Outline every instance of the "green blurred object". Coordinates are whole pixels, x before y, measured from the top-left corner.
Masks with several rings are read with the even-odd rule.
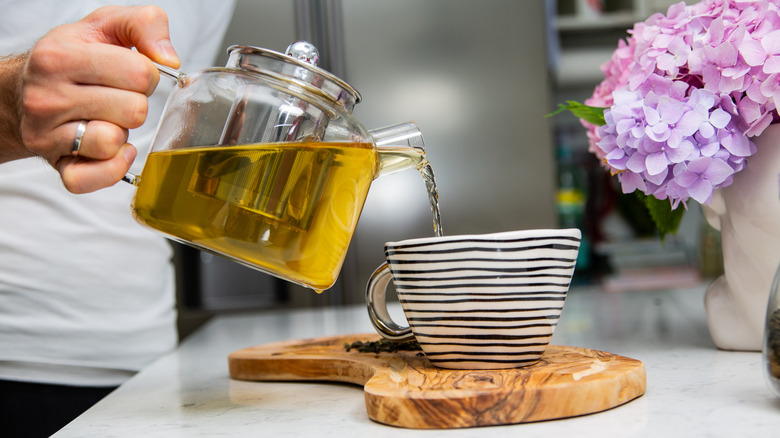
[[[620,214],[631,228],[637,237],[653,237],[658,235],[658,229],[648,212],[646,205],[640,198],[632,193],[626,194],[619,192],[617,198],[617,208]]]
[[[585,216],[587,197],[588,177],[586,169],[577,162],[574,155],[574,151],[568,137],[568,133],[560,132],[558,140],[558,186],[556,194],[556,206],[560,227],[565,228],[578,228],[583,232],[576,267],[577,272],[582,273],[589,269],[591,249],[590,240],[585,228]]]
[[[702,222],[700,234],[699,257],[699,267],[701,274],[704,278],[714,278],[723,274],[724,270],[723,257],[720,232],[704,221]]]

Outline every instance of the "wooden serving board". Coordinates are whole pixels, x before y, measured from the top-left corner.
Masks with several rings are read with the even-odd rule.
[[[402,351],[391,353],[362,353],[355,350],[346,351],[344,343],[378,341],[379,335],[363,334],[291,341],[262,345],[235,351],[228,356],[230,377],[240,380],[265,381],[317,381],[346,382],[363,386],[368,415],[371,419],[384,424],[409,428],[457,428],[520,423],[569,417],[593,413],[619,406],[644,394],[646,387],[645,365],[637,360],[605,352],[582,348],[549,345],[539,363],[524,368],[497,370],[449,370],[432,367],[420,351]]]

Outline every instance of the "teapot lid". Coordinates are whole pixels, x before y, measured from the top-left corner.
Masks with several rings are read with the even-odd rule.
[[[348,84],[329,72],[316,66],[319,57],[316,48],[309,43],[299,41],[292,44],[288,47],[285,54],[262,48],[240,45],[233,45],[228,48],[229,55],[226,67],[245,70],[271,76],[284,81],[293,83],[305,89],[322,96],[335,103],[344,107],[349,111],[361,100],[360,94]]]

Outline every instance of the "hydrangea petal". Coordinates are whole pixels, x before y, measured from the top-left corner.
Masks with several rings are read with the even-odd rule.
[[[622,148],[618,148],[620,147],[615,147],[615,148],[608,152],[605,158],[609,161],[613,160],[617,160],[622,158],[626,155]]]
[[[733,169],[726,163],[718,159],[712,159],[710,163],[704,171],[702,175],[714,185],[717,185],[721,183],[734,173]]]
[[[668,167],[664,167],[662,171],[656,174],[652,175],[647,171],[643,173],[643,177],[645,177],[647,182],[651,183],[653,185],[658,186],[662,186],[664,183],[668,174]],[[654,192],[658,189],[652,189],[649,185],[647,189]]]
[[[645,166],[648,174],[652,175],[656,175],[660,173],[667,168],[670,163],[663,151],[658,152],[654,153],[648,155],[645,160]]]
[[[759,136],[771,123],[773,119],[772,112],[768,112],[763,115],[757,120],[746,130],[745,135],[749,137]]]
[[[715,129],[711,123],[709,122],[703,122],[699,127],[698,132],[705,138],[709,138],[715,135]]]
[[[702,156],[712,157],[720,148],[720,144],[716,141],[714,142],[700,143],[699,151]]]
[[[637,190],[640,190],[645,193],[647,192],[647,187],[645,182],[640,175],[632,172],[623,172],[618,175],[621,184],[622,190],[624,194],[628,193],[632,193]]]
[[[731,115],[729,114],[721,108],[717,108],[710,113],[709,121],[714,127],[718,129],[724,129],[731,120]]]
[[[760,105],[750,99],[744,98],[738,103],[738,107],[741,118],[749,124],[751,124],[759,118],[761,117],[761,110]]]
[[[645,117],[646,122],[651,125],[655,125],[661,121],[661,117],[658,111],[654,108],[648,106],[644,106],[643,109]]]
[[[645,133],[645,127],[642,125],[637,124],[630,132],[631,136],[635,138],[640,138],[644,137]]]
[[[646,171],[645,156],[640,153],[633,153],[626,163],[627,169],[635,173],[640,173]]]
[[[761,93],[765,96],[772,99],[776,107],[780,102],[780,74],[774,73],[767,78],[760,86]]]
[[[656,65],[659,69],[672,73],[676,72],[678,66],[676,65],[675,58],[672,54],[668,53],[664,53],[657,58]]]
[[[694,184],[699,178],[699,174],[694,172],[684,171],[680,175],[676,175],[674,179],[678,185],[684,188],[687,188]]]
[[[752,39],[742,42],[739,47],[739,53],[748,65],[753,66],[758,66],[763,64],[766,59],[766,52],[760,42]]]
[[[717,89],[722,93],[727,94],[742,89],[744,84],[744,78],[740,77],[737,78],[728,76],[724,73],[721,76],[718,82]]]
[[[748,138],[743,134],[735,133],[731,135],[724,136],[721,140],[722,146],[731,154],[741,157],[745,157],[751,155]]]
[[[688,136],[692,136],[698,129],[701,124],[706,120],[705,116],[701,113],[694,111],[688,111],[682,115],[675,127],[676,130],[680,131],[683,135]]]
[[[764,64],[763,71],[768,74],[776,73],[780,72],[780,57],[776,56],[771,56],[773,57],[768,58]]]
[[[715,65],[721,67],[731,66],[735,64],[737,60],[737,50],[729,41],[705,51]]]
[[[775,54],[780,53],[780,29],[774,30],[768,33],[761,38],[761,46],[765,49],[767,53],[771,54]]]
[[[711,183],[705,179],[700,179],[688,188],[688,192],[690,195],[690,197],[703,204],[707,202],[712,194],[713,190],[713,187]]]
[[[666,153],[667,159],[672,163],[679,163],[689,158],[694,151],[695,147],[692,141],[688,137],[679,143],[678,148],[667,148]]]
[[[662,121],[667,124],[673,124],[678,122],[683,115],[685,110],[684,105],[682,102],[667,97],[663,97],[659,100],[659,104],[657,110]]]
[[[648,137],[654,141],[659,142],[664,142],[668,140],[671,134],[671,131],[667,125],[663,123],[659,123],[653,126],[648,126],[645,128],[645,132]]]
[[[626,118],[618,121],[615,125],[615,129],[618,134],[622,134],[628,132],[630,132],[633,128],[637,126],[636,120]]]
[[[704,173],[707,168],[714,159],[702,158],[698,158],[700,159],[693,160],[687,165],[686,171],[695,173],[700,174]]]

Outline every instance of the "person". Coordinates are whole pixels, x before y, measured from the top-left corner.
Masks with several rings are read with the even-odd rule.
[[[103,6],[101,1],[0,0],[3,12],[0,16],[0,163],[0,436],[48,436],[158,357],[172,350],[177,342],[175,319],[175,290],[171,248],[165,239],[135,222],[129,210],[134,187],[119,181],[127,171],[140,172],[172,81],[160,77],[152,61],[187,72],[213,66],[234,8],[231,0],[160,0],[153,6]]]

